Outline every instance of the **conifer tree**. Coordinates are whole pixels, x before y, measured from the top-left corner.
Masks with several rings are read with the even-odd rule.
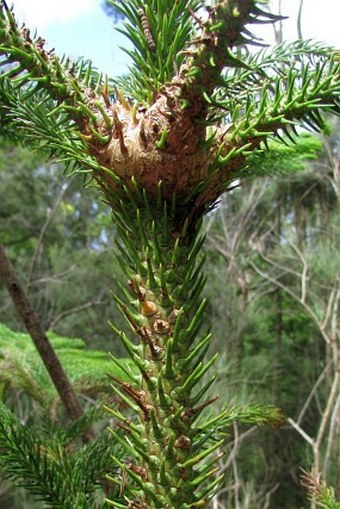
[[[206,301],[201,298],[203,285],[200,226],[203,216],[216,205],[219,196],[244,178],[255,175],[251,157],[264,158],[271,138],[295,140],[297,124],[318,131],[324,129],[323,111],[339,114],[340,64],[331,48],[308,40],[282,44],[270,49],[244,50],[261,44],[251,31],[252,26],[282,19],[267,11],[267,0],[217,0],[212,3],[201,0],[140,0],[110,1],[125,18],[123,31],[134,46],[128,52],[132,61],[128,75],[113,81],[102,75],[87,61],[72,62],[47,49],[44,40],[18,24],[12,11],[2,0],[0,19],[0,49],[1,55],[0,104],[2,133],[15,142],[24,143],[64,162],[69,173],[81,172],[96,186],[112,211],[119,238],[117,246],[119,260],[127,283],[121,286],[124,297],[113,295],[131,330],[130,336],[115,328],[138,370],[125,381],[113,376],[113,389],[133,411],[131,419],[114,408],[108,409],[126,433],[123,438],[112,428],[112,434],[126,451],[126,462],[113,458],[124,479],[115,497],[107,502],[118,509],[186,509],[207,507],[221,479],[216,474],[216,464],[227,426],[233,421],[280,424],[281,413],[272,407],[225,408],[221,413],[209,413],[207,409],[216,399],[210,392],[215,379],[211,369],[216,357],[206,357],[212,336],[205,326]]]

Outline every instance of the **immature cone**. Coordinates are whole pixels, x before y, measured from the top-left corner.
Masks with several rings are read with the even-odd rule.
[[[88,141],[91,154],[95,156],[101,165],[109,169],[129,186],[132,176],[150,195],[156,195],[161,180],[164,199],[171,199],[174,193],[179,197],[185,197],[189,195],[196,184],[206,178],[211,160],[211,154],[204,143],[205,137],[205,127],[195,122],[195,106],[185,107],[178,96],[179,88],[172,86],[159,94],[154,104],[148,109],[141,107],[136,110],[132,108],[125,102],[121,102],[108,106],[108,113],[112,119],[112,126],[106,127],[103,120],[98,129],[105,135],[109,135],[109,140],[104,146],[97,138],[93,137]],[[103,172],[102,176],[105,181],[106,186],[117,188],[116,180],[111,178],[108,173]],[[86,136],[91,133],[85,131]]]
[[[228,125],[218,125],[216,118],[210,118],[212,112],[219,113],[211,97],[221,78],[221,73],[226,66],[242,66],[241,62],[230,52],[231,48],[244,43],[243,27],[260,15],[268,23],[281,18],[260,10],[255,0],[221,0],[208,9],[208,19],[203,22],[192,11],[192,16],[199,26],[198,37],[182,50],[186,57],[175,75],[159,89],[154,91],[154,101],[147,107],[133,107],[118,93],[118,103],[111,104],[107,92],[103,94],[103,104],[101,110],[105,109],[104,118],[97,124],[96,129],[100,136],[95,137],[90,125],[85,125],[83,133],[89,144],[91,154],[112,173],[104,172],[98,180],[104,179],[104,187],[117,190],[117,176],[130,187],[132,177],[149,195],[155,196],[160,188],[158,183],[162,182],[162,197],[169,202],[174,197],[187,201],[187,212],[197,215],[207,210],[220,194],[225,191],[235,174],[245,164],[244,145],[250,151],[259,146],[267,133],[257,133],[244,140],[241,135],[230,137]]]

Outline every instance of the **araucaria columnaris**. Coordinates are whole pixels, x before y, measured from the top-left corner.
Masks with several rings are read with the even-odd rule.
[[[132,409],[128,418],[113,408],[108,409],[125,432],[124,439],[112,428],[112,433],[126,450],[126,462],[115,459],[123,479],[116,498],[107,502],[115,508],[182,509],[207,507],[220,481],[216,467],[226,428],[233,420],[279,424],[281,413],[270,407],[228,408],[216,415],[206,410],[215,400],[212,389],[214,377],[210,369],[216,357],[206,359],[211,336],[204,326],[206,301],[200,297],[203,286],[200,227],[202,218],[215,204],[220,195],[254,172],[251,163],[252,154],[265,154],[271,137],[295,139],[297,125],[303,125],[318,131],[323,129],[322,111],[339,113],[340,64],[331,48],[308,41],[285,43],[277,47],[246,50],[245,46],[259,46],[259,41],[250,33],[253,25],[281,20],[266,9],[266,0],[217,0],[212,3],[196,0],[126,0],[110,2],[125,17],[123,30],[135,48],[128,51],[132,61],[128,75],[114,81],[102,76],[86,61],[72,62],[47,49],[44,40],[18,24],[5,1],[1,2],[0,29],[1,66],[0,99],[2,132],[13,141],[25,143],[63,161],[70,172],[86,172],[112,210],[119,238],[117,245],[118,255],[128,286],[114,299],[131,327],[131,337],[114,328],[137,367],[127,383],[113,378],[113,389]]]

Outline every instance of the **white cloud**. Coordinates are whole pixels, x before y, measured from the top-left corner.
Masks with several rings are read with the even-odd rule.
[[[13,0],[14,11],[19,21],[22,21],[32,28],[43,29],[50,23],[57,21],[68,21],[82,14],[90,11],[98,6],[98,0]]]

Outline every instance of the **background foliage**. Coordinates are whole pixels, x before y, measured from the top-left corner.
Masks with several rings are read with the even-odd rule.
[[[29,293],[33,305],[47,330],[56,328],[60,334],[82,337],[90,347],[94,344],[104,348],[111,347],[112,335],[107,324],[108,320],[120,323],[120,319],[114,308],[108,287],[114,289],[117,269],[112,261],[112,250],[114,231],[111,226],[110,214],[92,189],[83,192],[81,178],[66,178],[59,166],[45,163],[36,155],[24,149],[3,145],[0,155],[0,240],[7,248],[7,252],[15,262],[15,267]],[[10,300],[5,289],[1,289],[0,309],[2,320],[17,328],[17,319],[13,313]],[[96,324],[96,307],[103,318]]]

